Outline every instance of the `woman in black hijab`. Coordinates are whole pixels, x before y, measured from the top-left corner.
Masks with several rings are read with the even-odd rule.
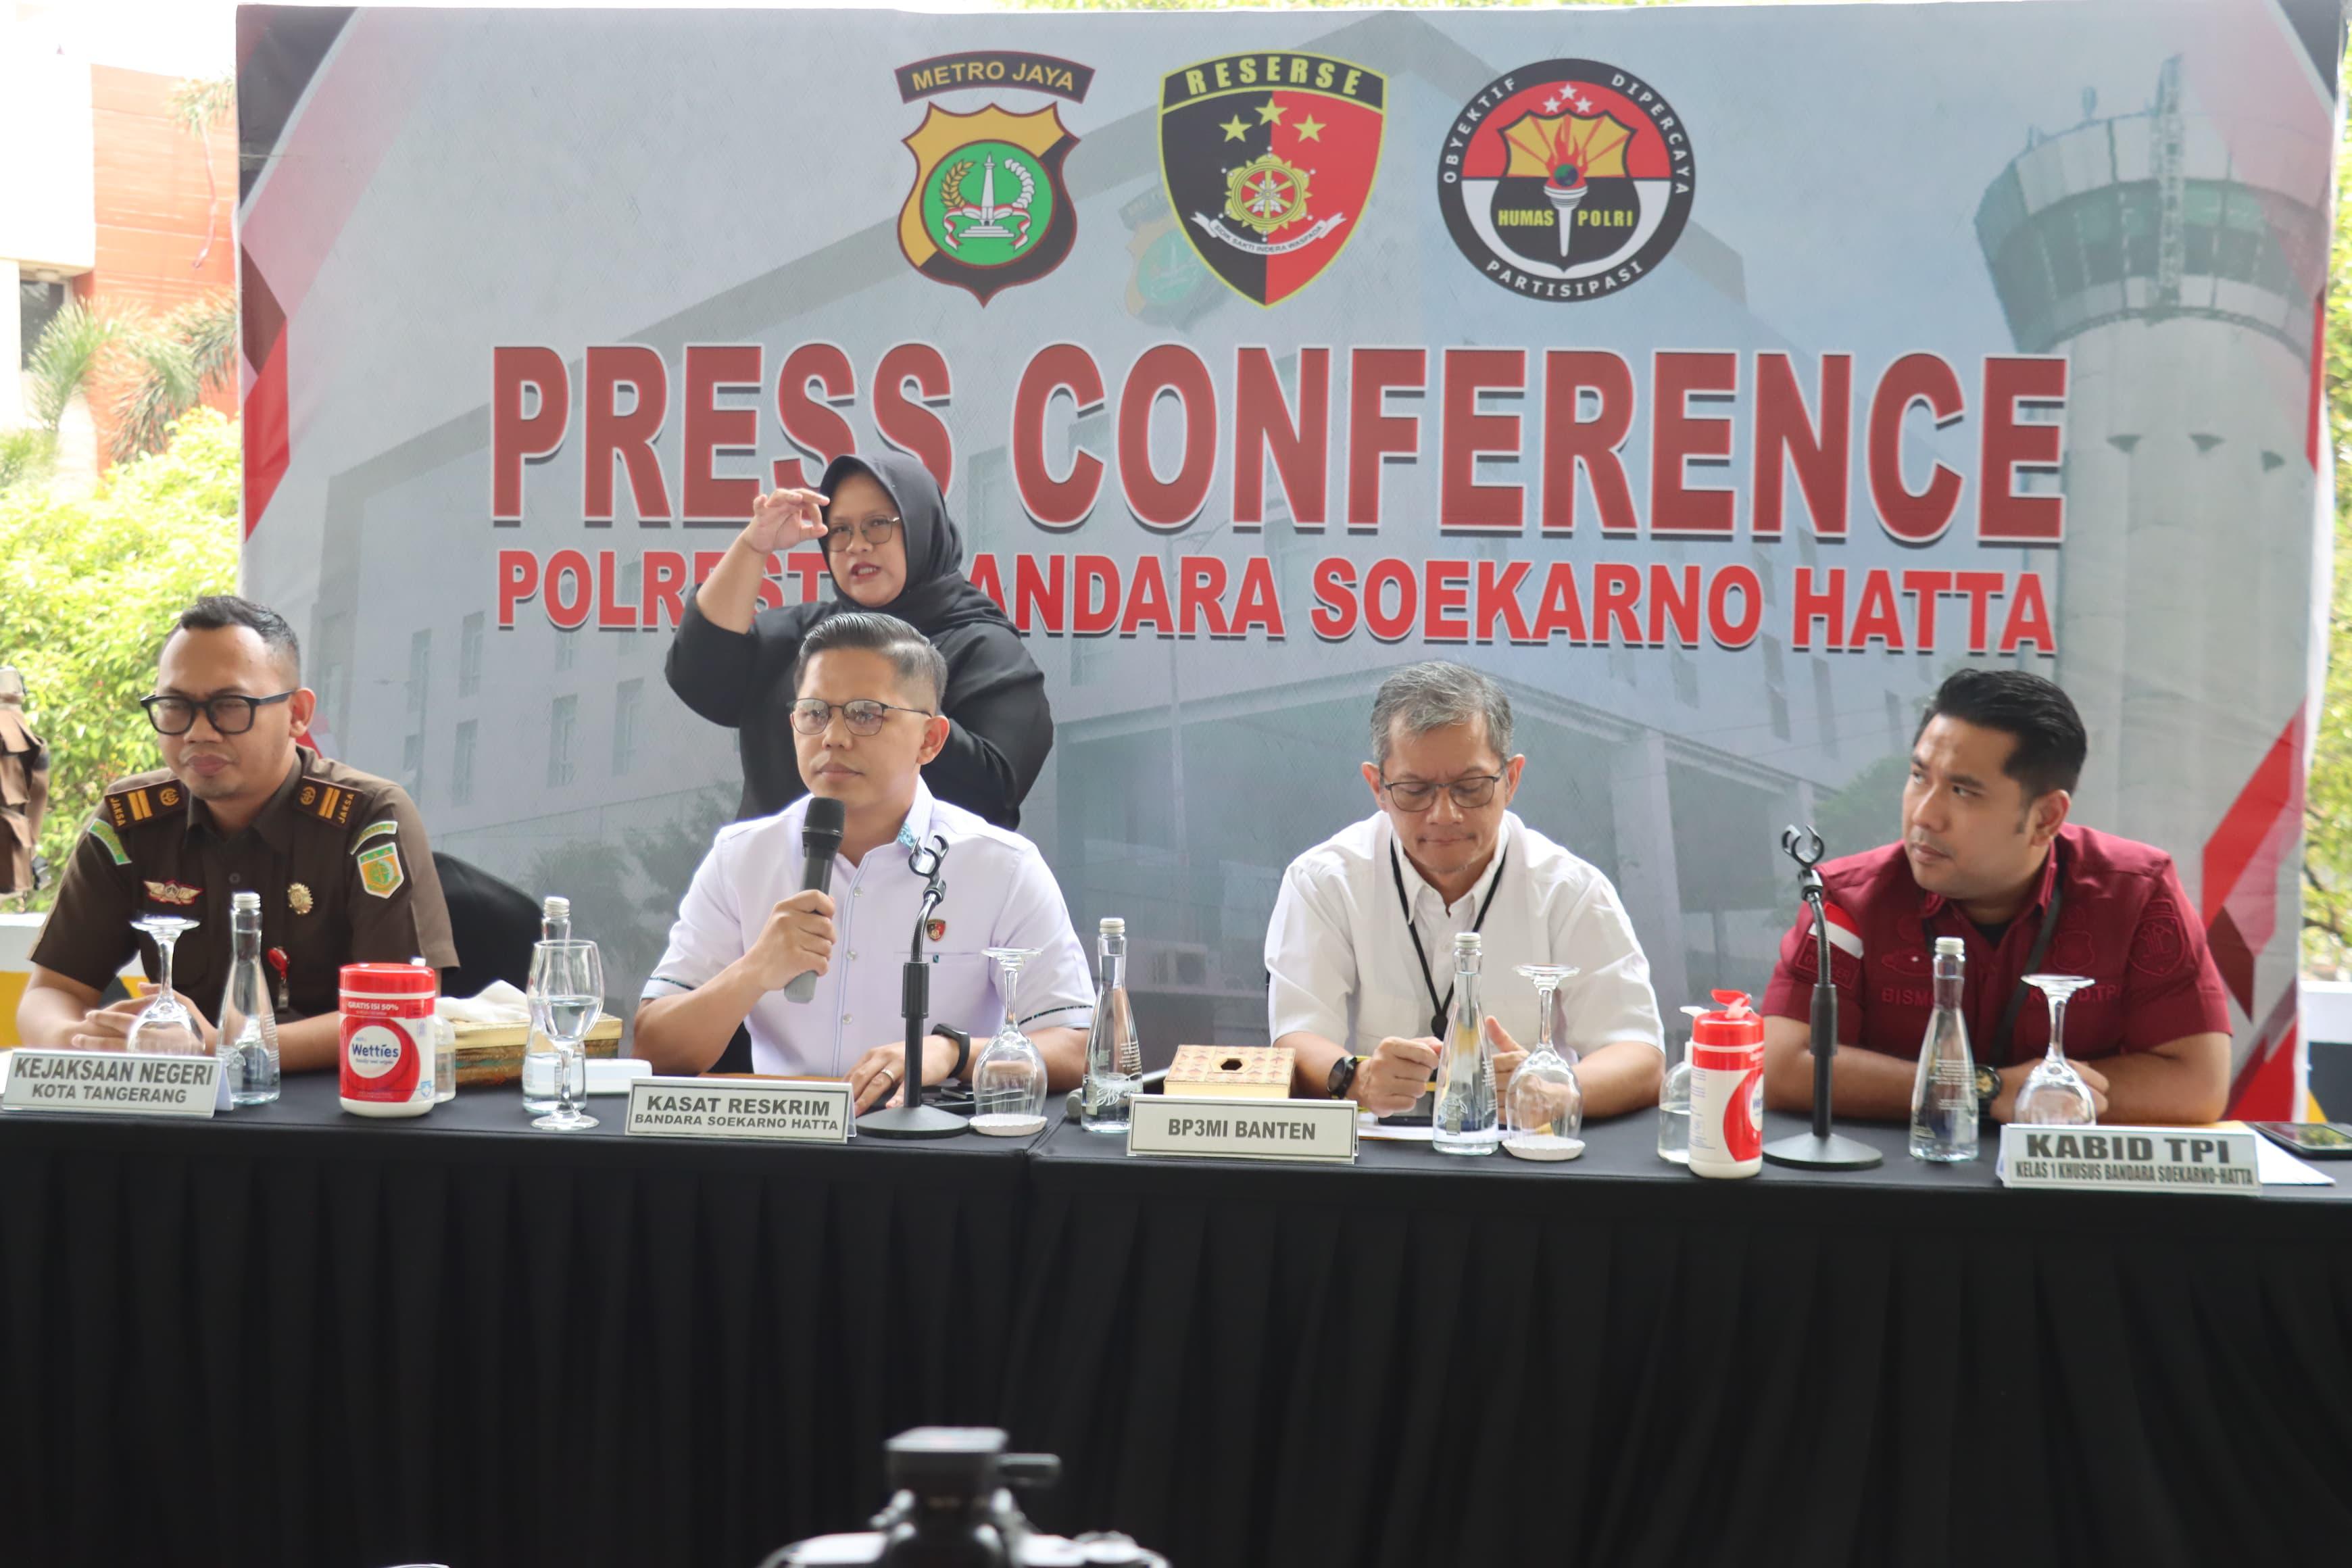
[[[1042,675],[1003,611],[962,574],[962,542],[937,483],[918,458],[891,451],[833,460],[815,491],[781,491],[759,499],[751,520],[689,602],[666,661],[669,686],[693,710],[714,722],[738,729],[745,781],[738,819],[774,814],[803,793],[789,717],[792,668],[808,629],[827,616],[853,607],[893,615],[922,631],[944,657],[950,670],[942,708],[951,725],[945,748],[922,772],[932,794],[1007,828],[1018,826],[1019,809],[1052,746],[1053,726]],[[769,555],[821,538],[836,594],[824,602],[761,610],[756,597]]]

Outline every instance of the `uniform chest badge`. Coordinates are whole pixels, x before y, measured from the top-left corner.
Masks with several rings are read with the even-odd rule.
[[[292,911],[298,915],[306,915],[311,911],[314,906],[314,900],[310,889],[302,882],[297,881],[289,884],[288,891],[288,901]]]
[[[146,880],[144,886],[149,897],[158,902],[173,906],[185,906],[191,904],[201,896],[201,889],[187,886],[170,881]]]
[[[935,943],[943,941],[947,932],[947,921],[942,918],[933,917],[927,921],[926,931],[928,940]]]

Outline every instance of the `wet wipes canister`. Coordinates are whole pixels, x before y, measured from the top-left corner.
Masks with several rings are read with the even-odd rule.
[[[341,969],[340,1089],[341,1108],[354,1115],[406,1118],[430,1110],[436,1099],[434,1018],[438,979],[434,970],[397,963],[355,963]]]

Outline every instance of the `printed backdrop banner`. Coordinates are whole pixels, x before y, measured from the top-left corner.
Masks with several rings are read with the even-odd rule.
[[[244,9],[240,17],[247,586],[302,629],[328,745],[411,789],[442,847],[572,905],[626,995],[657,954],[677,895],[740,787],[734,736],[689,714],[661,673],[679,609],[769,485],[809,482],[834,454],[886,442],[929,466],[967,532],[970,575],[1007,606],[1047,678],[1057,737],[1022,822],[1055,867],[1081,926],[1124,915],[1150,1046],[1263,1038],[1265,924],[1288,858],[1365,812],[1366,710],[1385,670],[1429,656],[1467,660],[1506,684],[1529,766],[1517,809],[1616,879],[1672,1009],[1719,984],[1759,991],[1795,903],[1780,827],[1811,820],[1840,854],[1896,837],[1904,762],[1922,701],[1955,667],[2000,663],[2048,673],[2071,690],[2093,736],[2075,817],[2170,850],[2233,996],[2239,1105],[2279,1116],[2297,1104],[2296,873],[2326,536],[2315,355],[2328,247],[2338,0],[2091,0],[2079,4],[1159,15]],[[775,562],[771,603],[831,592],[813,550]]]

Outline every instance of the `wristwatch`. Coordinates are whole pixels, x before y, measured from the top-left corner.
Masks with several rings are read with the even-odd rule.
[[[1330,1099],[1342,1100],[1347,1099],[1360,1067],[1359,1059],[1351,1055],[1344,1055],[1334,1062],[1327,1079],[1327,1091]]]
[[[2002,1079],[1998,1070],[1987,1065],[1979,1064],[1975,1067],[1975,1089],[1979,1114],[1990,1116],[1991,1107],[2002,1091]]]
[[[955,1044],[958,1055],[947,1076],[949,1079],[961,1080],[971,1055],[971,1036],[967,1033],[948,1025],[933,1025],[933,1032]]]

